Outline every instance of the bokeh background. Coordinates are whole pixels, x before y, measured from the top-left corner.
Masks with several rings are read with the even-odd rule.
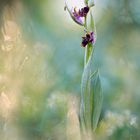
[[[78,119],[76,114],[78,106],[78,102],[80,97],[80,84],[83,67],[84,48],[80,46],[83,29],[71,20],[67,12],[64,11],[64,1],[62,0],[5,0],[0,0],[0,140],[80,140]],[[94,137],[95,140],[140,140],[140,62],[140,0],[97,0],[93,12],[96,22],[98,36],[96,44],[93,69],[99,68],[100,72],[104,98],[103,106],[99,124]],[[82,5],[79,0],[69,0],[71,5],[79,7]]]

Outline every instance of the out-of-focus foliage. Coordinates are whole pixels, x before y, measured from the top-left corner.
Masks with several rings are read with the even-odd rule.
[[[54,1],[44,0],[40,1],[36,0],[16,0],[12,1],[8,0],[1,0],[0,3],[0,75],[0,139],[5,140],[75,140],[80,140],[78,120],[76,114],[78,106],[78,102],[80,95],[80,84],[83,67],[84,48],[80,47],[81,35],[83,32],[80,27],[74,24],[69,18],[63,9],[64,4],[63,0],[52,0]],[[140,115],[139,111],[140,101],[140,57],[139,53],[140,49],[140,17],[139,0],[132,1],[128,0],[97,0],[93,13],[95,16],[98,36],[96,45],[93,70],[98,67],[100,70],[104,99],[102,113],[95,137],[96,140],[139,140],[140,134]]]

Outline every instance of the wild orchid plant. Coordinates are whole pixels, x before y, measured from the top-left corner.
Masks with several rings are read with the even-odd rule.
[[[92,73],[91,68],[92,61],[95,47],[96,37],[97,39],[96,28],[94,22],[94,20],[92,10],[93,6],[95,5],[94,0],[84,0],[84,2],[85,6],[82,8],[78,10],[75,8],[70,9],[68,6],[66,0],[65,3],[65,11],[66,9],[69,13],[72,19],[78,24],[82,26],[85,33],[86,34],[82,37],[82,41],[81,46],[85,48],[84,68],[82,77],[81,86],[81,95],[80,102],[79,117],[79,121],[82,134],[84,134],[87,132],[94,132],[97,127],[97,126],[101,111],[103,98],[102,93],[101,84],[98,70]]]

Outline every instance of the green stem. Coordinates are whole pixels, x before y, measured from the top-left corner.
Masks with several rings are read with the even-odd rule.
[[[91,53],[92,47],[89,43],[85,48],[85,54],[84,63],[84,67],[85,67],[87,63]],[[85,16],[85,22],[84,26],[86,31],[87,31],[87,18]]]
[[[88,44],[85,49],[85,56],[84,61],[84,65],[85,67],[88,61],[89,56],[90,56]],[[87,18],[85,16],[85,24],[84,25],[86,31],[87,29],[87,21],[86,23]]]
[[[85,65],[86,65],[88,61],[91,54],[91,49],[93,48],[89,45],[87,45],[85,51]]]

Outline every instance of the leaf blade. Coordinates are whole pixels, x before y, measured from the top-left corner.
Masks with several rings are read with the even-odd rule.
[[[95,131],[97,127],[98,123],[102,108],[103,97],[100,78],[98,71],[96,71],[91,77],[91,85],[92,99],[91,110],[92,114],[91,112],[92,118],[91,116],[92,121],[91,119],[92,125],[92,129]]]

